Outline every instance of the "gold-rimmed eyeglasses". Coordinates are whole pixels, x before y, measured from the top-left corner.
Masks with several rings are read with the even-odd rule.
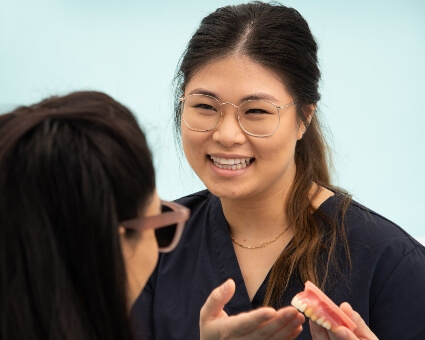
[[[237,109],[237,120],[242,130],[249,135],[255,137],[267,137],[272,135],[278,128],[280,121],[280,111],[296,103],[296,100],[283,106],[279,106],[269,101],[260,99],[247,100],[238,105],[228,102],[221,103],[218,99],[212,96],[204,94],[192,94],[179,98],[181,105],[181,116],[184,123],[189,129],[200,132],[206,132],[215,128],[224,114],[222,106],[227,104],[232,106]]]
[[[184,226],[190,215],[190,210],[186,207],[175,202],[165,201],[161,201],[161,205],[162,213],[158,215],[144,217],[140,217],[124,221],[119,224],[125,228],[139,231],[143,230],[154,229],[159,249],[159,251],[164,253],[172,251],[177,246],[183,231]]]

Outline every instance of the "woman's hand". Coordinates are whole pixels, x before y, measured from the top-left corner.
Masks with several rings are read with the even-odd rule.
[[[371,331],[367,325],[358,313],[354,311],[348,302],[343,302],[340,307],[343,312],[358,326],[353,332],[347,328],[343,326],[336,328],[335,332],[329,331],[310,320],[309,322],[311,334],[314,340],[378,340],[375,334]]]
[[[302,330],[302,324],[305,320],[304,316],[292,307],[286,307],[277,311],[269,307],[264,307],[244,313],[229,317],[223,309],[225,304],[230,300],[235,291],[235,284],[233,280],[228,280],[217,288],[213,290],[201,310],[200,315],[200,340],[236,339],[294,339],[299,335]]]

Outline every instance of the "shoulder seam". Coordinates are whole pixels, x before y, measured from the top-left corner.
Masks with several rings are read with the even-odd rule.
[[[401,256],[401,257],[397,263],[393,268],[391,271],[383,281],[385,283],[380,287],[379,292],[375,298],[374,304],[378,298],[388,281],[388,278],[391,277],[396,270],[401,264],[403,260],[407,258],[412,252],[418,249],[419,251],[423,250],[425,254],[425,249],[422,245],[418,244],[417,246],[415,243],[414,247]]]
[[[368,208],[354,200],[353,201],[352,199],[351,204],[359,209],[368,213],[375,216],[379,217],[388,222],[398,227],[400,227],[400,226],[391,220],[376,212],[375,211]]]

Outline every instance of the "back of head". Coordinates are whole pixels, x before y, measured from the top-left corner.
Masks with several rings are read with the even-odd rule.
[[[129,110],[106,95],[98,92],[77,92],[63,97],[53,97],[29,107],[22,107],[0,117],[0,228],[0,338],[41,338],[81,339],[90,338],[114,339],[131,337],[127,318],[125,270],[118,235],[119,221],[136,217],[155,189],[154,171],[150,153],[143,133]]]

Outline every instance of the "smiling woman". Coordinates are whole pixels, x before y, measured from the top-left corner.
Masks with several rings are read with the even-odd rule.
[[[290,186],[288,181],[292,181],[295,173],[294,151],[297,140],[301,138],[305,128],[297,119],[295,106],[287,103],[294,103],[294,99],[276,75],[271,74],[269,70],[247,58],[236,56],[231,56],[211,63],[197,72],[187,83],[184,92],[193,96],[203,89],[224,101],[217,109],[210,105],[200,111],[199,106],[184,105],[182,109],[182,143],[185,154],[193,169],[210,191],[220,198],[242,197],[255,201],[271,200],[277,195],[286,196],[285,192]],[[204,117],[206,110],[218,113],[208,115],[206,119],[189,119],[200,126],[213,116],[216,123],[202,133],[186,124],[186,116]],[[244,165],[240,170],[216,165],[216,163],[227,164],[235,159]],[[264,98],[268,101],[258,99],[246,101],[246,98]],[[281,188],[281,193],[274,192],[275,188]],[[261,114],[258,113],[259,108],[263,108]],[[257,95],[260,88],[262,95]],[[213,158],[221,160],[213,162]],[[233,180],[229,181],[230,176]]]
[[[350,195],[332,183],[329,175],[328,150],[316,108],[320,99],[319,84],[318,47],[306,21],[296,10],[276,3],[255,2],[220,8],[205,17],[189,42],[181,60],[176,77],[175,110],[175,126],[188,163],[208,189],[182,198],[177,201],[191,209],[191,217],[182,238],[182,245],[174,253],[161,255],[157,267],[133,310],[140,334],[146,338],[169,339],[199,339],[199,327],[247,318],[258,308],[265,305],[284,310],[281,314],[290,319],[288,306],[295,295],[304,289],[304,282],[310,281],[322,289],[329,298],[342,306],[341,310],[356,325],[348,328],[344,326],[325,329],[312,322],[291,329],[284,322],[275,331],[274,338],[373,339],[407,338],[415,339],[425,337],[425,325],[420,322],[425,298],[421,292],[425,283],[425,248],[398,226],[353,200]],[[229,278],[236,284],[232,291],[227,282],[213,292],[228,292],[216,297],[218,307],[214,318],[205,315],[206,307],[199,312],[209,292]],[[259,335],[253,336],[252,331],[261,331],[264,324],[253,330],[248,328],[242,338],[262,339]],[[148,315],[141,309],[149,305],[154,315]],[[238,337],[234,334],[222,334],[223,338]]]

